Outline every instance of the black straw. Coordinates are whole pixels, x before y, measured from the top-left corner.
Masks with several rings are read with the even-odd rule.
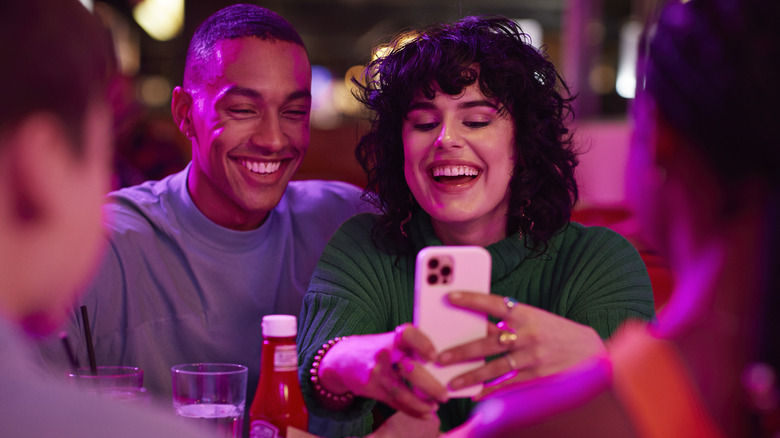
[[[86,306],[81,306],[81,311],[84,328],[84,332],[86,341],[91,372],[96,375],[97,373],[97,368],[92,338],[89,323],[88,315]]]
[[[80,367],[80,363],[74,354],[67,336],[67,333],[63,331],[60,333],[60,337],[65,350],[73,372],[75,373],[78,369]]]

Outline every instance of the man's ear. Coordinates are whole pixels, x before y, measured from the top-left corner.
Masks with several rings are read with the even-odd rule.
[[[24,225],[39,221],[48,217],[60,202],[59,186],[65,182],[59,179],[65,176],[64,171],[76,159],[73,152],[63,123],[53,115],[45,113],[36,113],[27,117],[17,124],[4,140],[8,142],[3,148],[5,157],[8,161],[5,169],[8,177],[4,180],[9,184],[10,198],[10,219]]]
[[[174,121],[180,130],[190,141],[194,135],[193,128],[190,115],[190,111],[192,107],[192,96],[180,86],[178,86],[173,89],[172,98],[171,109]]]

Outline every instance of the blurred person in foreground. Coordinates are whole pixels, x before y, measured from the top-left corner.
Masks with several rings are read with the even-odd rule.
[[[375,112],[371,131],[359,142],[357,154],[368,176],[368,193],[383,214],[361,214],[345,222],[327,246],[312,279],[299,322],[300,376],[311,416],[309,429],[324,436],[366,435],[375,426],[371,412],[388,415],[378,402],[420,418],[439,417],[444,431],[466,421],[476,401],[468,399],[448,400],[446,390],[421,366],[424,361],[446,364],[487,357],[486,365],[454,379],[448,387],[456,389],[501,378],[504,384],[556,373],[604,350],[604,340],[628,318],[647,320],[655,317],[648,273],[638,253],[627,240],[607,229],[570,223],[571,209],[578,197],[574,171],[577,159],[566,123],[571,101],[567,88],[544,53],[534,48],[514,21],[500,17],[467,17],[453,24],[440,24],[396,37],[383,55],[369,65],[359,99]],[[431,245],[480,245],[492,254],[492,294],[486,296],[465,292],[451,297],[452,303],[490,316],[488,337],[436,355],[425,334],[412,326],[414,265],[417,251]],[[319,350],[336,338],[341,338],[320,356]],[[498,384],[486,387],[482,395],[499,388]]]
[[[670,2],[662,9],[658,22],[648,27],[639,66],[638,93],[633,110],[636,129],[628,171],[634,207],[643,229],[670,262],[677,286],[656,325],[645,327],[630,325],[616,335],[607,357],[533,387],[521,388],[483,404],[467,427],[451,436],[486,437],[537,436],[746,437],[776,437],[780,432],[780,398],[778,379],[780,368],[780,233],[780,144],[773,128],[780,117],[780,81],[776,80],[780,65],[780,3],[775,0],[694,0]]]
[[[198,433],[180,424],[178,419],[133,405],[99,399],[67,384],[65,374],[53,379],[35,362],[34,338],[55,331],[65,320],[76,293],[93,270],[101,249],[101,202],[110,183],[111,139],[112,119],[108,96],[112,84],[114,60],[107,30],[77,0],[4,0],[0,5],[0,58],[5,61],[0,77],[0,263],[0,419],[0,435],[7,437],[198,437]]]
[[[183,85],[174,89],[172,99],[173,120],[192,145],[192,161],[185,169],[160,181],[152,181],[110,193],[104,210],[111,219],[107,253],[82,302],[88,309],[98,364],[140,366],[145,372],[145,386],[159,398],[169,400],[171,389],[170,366],[196,362],[222,362],[243,364],[249,368],[247,400],[251,402],[258,381],[261,345],[261,318],[267,314],[298,314],[306,288],[323,247],[342,221],[359,211],[361,189],[336,181],[290,181],[308,149],[311,100],[311,67],[305,46],[296,30],[278,14],[258,6],[238,4],[217,11],[196,30],[187,53]],[[75,314],[70,328],[74,336],[82,331],[80,318]]]

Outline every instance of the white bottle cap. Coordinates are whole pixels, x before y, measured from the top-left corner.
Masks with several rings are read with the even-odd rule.
[[[297,333],[297,321],[296,316],[290,315],[267,315],[262,318],[262,334],[266,337],[294,337]]]

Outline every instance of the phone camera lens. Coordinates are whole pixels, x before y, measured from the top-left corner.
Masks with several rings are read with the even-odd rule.
[[[428,262],[428,267],[432,269],[433,269],[437,268],[439,264],[439,260],[436,258],[431,258]]]
[[[449,276],[451,273],[451,267],[447,266],[443,266],[440,271],[443,276]]]
[[[438,281],[438,276],[435,274],[430,274],[427,279],[428,283],[432,285],[437,283]]]

